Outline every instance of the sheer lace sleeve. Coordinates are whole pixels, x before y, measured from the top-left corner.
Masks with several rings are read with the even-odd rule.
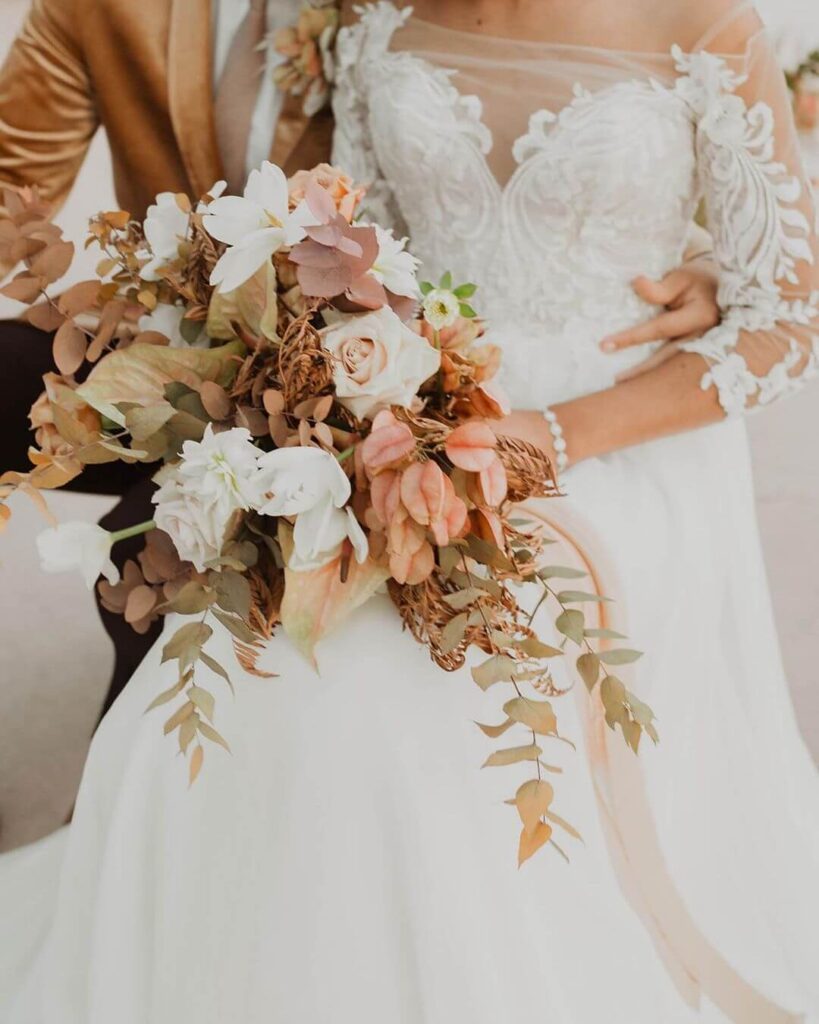
[[[400,233],[405,231],[395,198],[380,168],[370,129],[367,95],[370,89],[377,86],[378,60],[387,50],[394,32],[403,25],[410,12],[401,12],[388,3],[378,3],[370,6],[353,8],[360,20],[340,30],[337,41],[333,107],[336,125],[333,142],[333,162],[369,189],[362,208],[363,215]]]
[[[674,53],[681,76],[675,87],[691,110],[694,126],[699,180],[721,275],[719,301],[724,316],[721,324],[683,348],[701,354],[709,365],[700,385],[705,389],[716,387],[721,405],[729,416],[768,403],[795,390],[816,371],[819,360],[819,268],[816,211],[810,185],[800,163],[799,146],[784,78],[756,15],[745,9],[729,30],[742,45],[736,49],[744,55],[736,60],[704,50],[692,54]],[[725,33],[709,45],[725,53]]]

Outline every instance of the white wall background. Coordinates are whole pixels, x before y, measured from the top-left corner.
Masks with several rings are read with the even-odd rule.
[[[97,619],[92,596],[72,576],[44,577],[37,572],[33,538],[41,524],[29,508],[17,501],[12,531],[0,540],[0,849],[30,840],[59,825],[71,807],[90,736],[107,683],[112,658],[108,641]],[[815,666],[819,643],[819,450],[819,385],[752,420],[759,514],[783,648],[793,694],[804,733],[819,759],[819,680]],[[61,220],[71,238],[83,240],[84,219],[91,212],[114,206],[105,139],[99,135]],[[762,0],[777,24],[798,25],[797,34],[819,43],[819,1],[810,0]],[[51,503],[59,518],[99,518],[110,506],[111,500],[59,493]],[[0,56],[5,51],[28,5],[28,0],[0,0]],[[0,299],[0,317],[14,315],[14,305]]]

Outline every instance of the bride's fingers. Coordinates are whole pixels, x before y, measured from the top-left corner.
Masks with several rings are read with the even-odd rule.
[[[688,276],[679,269],[671,272],[659,281],[643,276],[637,277],[632,283],[633,290],[641,299],[653,305],[670,306],[681,296],[690,282]]]
[[[675,310],[668,310],[649,320],[632,328],[607,337],[599,344],[603,351],[612,352],[653,341],[674,340],[704,329],[703,325],[711,310],[703,304],[689,303]]]
[[[615,379],[617,384],[637,377],[656,368],[675,356],[679,352],[681,344],[690,339],[686,338],[676,342],[672,342],[665,345],[650,356],[636,365],[618,374]]]

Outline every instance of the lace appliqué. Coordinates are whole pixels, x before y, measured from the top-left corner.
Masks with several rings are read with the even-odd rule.
[[[739,415],[751,404],[764,405],[798,388],[816,369],[817,345],[806,362],[804,348],[791,338],[780,358],[763,376],[752,372],[738,346],[743,332],[781,331],[789,324],[811,329],[819,315],[816,294],[807,302],[786,300],[780,282],[798,285],[798,261],[814,263],[809,241],[810,225],[804,214],[794,206],[802,196],[802,183],[774,158],[774,115],[769,105],[759,102],[749,108],[735,91],[746,79],[728,68],[723,59],[708,53],[685,54],[675,47],[672,54],[682,75],[673,90],[690,108],[695,122],[698,166],[714,238],[715,254],[722,273],[718,302],[725,315],[721,324],[683,349],[703,355],[710,365],[700,384],[705,389],[716,386],[720,403],[727,415]]]

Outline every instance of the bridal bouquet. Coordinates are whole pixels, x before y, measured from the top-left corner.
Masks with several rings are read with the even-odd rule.
[[[576,832],[551,809],[553,796],[541,743],[561,738],[552,699],[560,695],[549,666],[574,645],[579,673],[590,690],[599,690],[608,721],[636,751],[644,730],[656,740],[652,713],[606,668],[637,658],[630,649],[595,651],[593,641],[618,635],[587,627],[580,605],[600,596],[563,588],[560,581],[583,573],[544,563],[546,536],[518,503],[558,493],[549,459],[530,443],[498,435],[491,425],[509,410],[494,380],[500,359],[470,303],[476,288],[468,284],[418,282],[416,258],[383,226],[355,221],[363,191],[341,172],[325,165],[287,180],[280,168],[267,164],[251,174],[243,196],[223,196],[219,185],[194,205],[185,195],[161,194],[141,225],[119,210],[92,219],[89,240],[103,250],[97,279],[76,284],[54,300],[47,289],[66,272],[74,256],[34,190],[4,196],[10,217],[0,225],[0,256],[23,261],[23,268],[2,292],[30,304],[30,322],[54,333],[55,368],[30,414],[37,444],[30,451],[32,469],[0,476],[0,524],[9,518],[8,495],[21,490],[45,508],[41,492],[75,478],[87,465],[115,460],[155,467],[155,518],[114,535],[84,522],[55,525],[38,538],[45,569],[81,568],[91,586],[98,577],[102,602],[143,632],[157,617],[173,613],[189,617],[166,641],[162,659],[178,663],[178,680],[151,705],[173,705],[164,727],[188,757],[191,782],[202,768],[206,741],[229,746],[215,727],[215,696],[202,680],[201,665],[230,683],[230,672],[207,651],[215,622],[231,632],[238,661],[247,672],[264,675],[258,656],[279,625],[311,662],[318,641],[379,589],[386,588],[405,625],[444,670],[469,663],[474,680],[484,690],[501,683],[511,688],[500,724],[480,727],[493,740],[518,727],[527,740],[493,752],[486,765],[531,764],[533,777],[512,798],[521,818],[520,862],[552,840],[553,827]],[[539,589],[529,606],[555,608],[553,644],[539,638],[519,598],[526,583]],[[113,542],[144,532],[145,550],[119,574],[109,556]]]

